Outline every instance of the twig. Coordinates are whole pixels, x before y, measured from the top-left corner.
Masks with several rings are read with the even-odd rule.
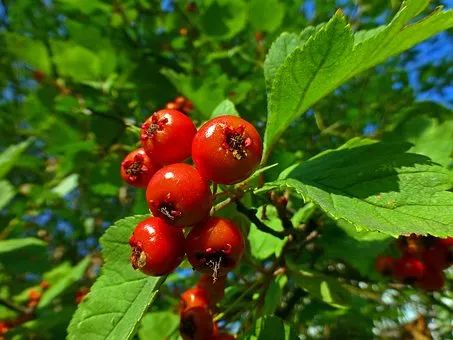
[[[277,231],[269,227],[260,220],[256,215],[256,210],[248,208],[239,201],[236,201],[237,210],[248,218],[259,230],[272,235],[278,238],[283,239],[287,236],[287,232],[285,231]]]
[[[3,298],[0,298],[0,305],[2,305],[12,310],[22,314],[31,314],[31,313],[30,309],[24,307],[16,304]]]

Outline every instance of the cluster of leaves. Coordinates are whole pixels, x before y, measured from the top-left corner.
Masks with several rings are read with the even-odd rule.
[[[216,317],[220,325],[246,338],[269,339],[297,338],[298,333],[312,338],[369,338],[374,332],[383,337],[412,331],[401,327],[414,314],[430,320],[438,337],[449,333],[452,294],[450,290],[428,295],[406,286],[386,283],[372,268],[376,255],[392,251],[393,237],[414,232],[442,237],[453,236],[452,152],[453,124],[445,104],[418,100],[414,87],[435,92],[448,70],[448,62],[439,56],[435,64],[424,65],[414,86],[405,68],[419,57],[411,47],[453,26],[453,13],[425,0],[412,0],[389,9],[387,0],[365,5],[354,1],[306,1],[302,8],[298,1],[218,0],[187,2],[127,0],[123,1],[16,0],[0,2],[0,133],[2,137],[0,159],[0,321],[15,318],[24,311],[28,291],[45,279],[49,284],[31,318],[8,333],[12,338],[63,338],[68,331],[69,339],[129,339],[137,332],[139,339],[177,338],[178,317],[173,313],[179,293],[197,281],[189,266],[165,278],[150,278],[130,268],[128,240],[133,227],[147,212],[142,192],[122,185],[118,172],[121,158],[135,146],[136,124],[179,94],[185,96],[195,104],[191,117],[198,123],[221,113],[240,114],[262,130],[265,146],[264,165],[273,165],[254,177],[239,206],[230,205],[218,212],[239,222],[248,236],[248,250],[242,265],[227,278],[229,287]],[[92,285],[90,294],[76,311],[75,294],[80,287]],[[278,205],[280,196],[289,203]]]

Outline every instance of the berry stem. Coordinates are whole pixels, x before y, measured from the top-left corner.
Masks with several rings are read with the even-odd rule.
[[[269,227],[260,220],[256,215],[256,210],[254,209],[250,209],[248,208],[239,201],[236,201],[236,206],[238,211],[247,217],[259,230],[272,235],[280,239],[284,239],[288,234],[288,232],[286,231],[277,231]]]

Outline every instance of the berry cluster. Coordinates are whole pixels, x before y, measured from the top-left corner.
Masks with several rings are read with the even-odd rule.
[[[214,201],[209,181],[222,184],[232,184],[240,182],[250,176],[261,160],[262,150],[261,138],[255,128],[245,120],[235,116],[221,116],[208,121],[198,131],[190,118],[178,110],[164,109],[154,113],[142,124],[140,138],[142,147],[128,154],[121,164],[121,175],[127,183],[140,188],[146,188],[146,198],[148,206],[153,216],[141,221],[136,227],[129,241],[132,250],[131,261],[133,267],[149,275],[158,276],[170,273],[180,264],[186,253],[189,263],[198,271],[211,274],[214,279],[225,275],[236,266],[242,256],[245,244],[241,231],[232,221],[225,218],[209,216]],[[185,238],[183,231],[183,227],[193,227]],[[184,163],[191,155],[194,166]]]
[[[196,286],[187,290],[181,295],[179,313],[180,311],[180,331],[181,337],[185,340],[235,340],[234,336],[223,332],[219,332],[217,325],[213,320],[213,310],[218,302],[223,298],[224,294],[226,276],[222,276],[215,280],[208,274],[203,274]]]
[[[379,256],[376,260],[376,270],[383,275],[392,276],[399,281],[408,284],[414,284],[418,287],[427,291],[436,291],[441,289],[444,285],[444,277],[443,270],[449,267],[453,262],[453,237],[442,239],[429,236],[425,237],[412,234],[408,237],[402,236],[398,238],[397,245],[402,254],[400,258],[395,258],[388,256]]]

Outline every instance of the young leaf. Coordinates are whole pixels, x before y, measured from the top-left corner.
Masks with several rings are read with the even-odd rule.
[[[129,261],[130,253],[129,238],[136,224],[147,216],[133,216],[118,221],[106,231],[100,240],[105,261],[101,274],[92,287],[90,292],[78,308],[68,328],[68,339],[129,339],[133,337],[136,326],[156,295],[159,287],[166,278],[150,277],[132,269]]]
[[[335,219],[343,219],[357,227],[383,232],[394,236],[413,233],[422,234],[430,234],[441,238],[453,235],[453,192],[448,191],[452,186],[452,178],[447,170],[435,164],[428,157],[407,152],[411,145],[407,143],[386,143],[354,138],[336,150],[329,150],[318,155],[287,172],[287,177],[267,184],[256,192],[271,190],[278,187],[292,189],[306,201],[312,201],[328,214]]]
[[[252,26],[255,31],[261,31],[272,32],[276,30],[281,24],[285,14],[285,5],[278,0],[269,0],[265,1],[257,0],[251,0],[249,3],[249,20]]]
[[[225,99],[215,108],[211,115],[211,119],[222,115],[230,115],[239,116],[239,114],[236,109],[234,103],[227,99]]]
[[[359,32],[354,37],[342,13],[338,11],[331,20],[314,35],[303,47],[296,48],[286,59],[276,73],[268,99],[268,107],[269,113],[264,141],[265,147],[265,156],[269,153],[272,146],[292,121],[320,99],[349,79],[366,69],[376,65],[390,57],[407,49],[437,33],[453,26],[453,11],[442,11],[438,9],[428,17],[413,23],[408,23],[428,5],[429,0],[414,0],[404,2],[400,10],[388,25],[366,32]]]
[[[276,310],[281,303],[282,296],[283,294],[283,290],[288,281],[287,276],[283,275],[279,275],[273,279],[266,293],[264,301],[264,310],[263,308],[264,315],[270,315],[274,314]]]

